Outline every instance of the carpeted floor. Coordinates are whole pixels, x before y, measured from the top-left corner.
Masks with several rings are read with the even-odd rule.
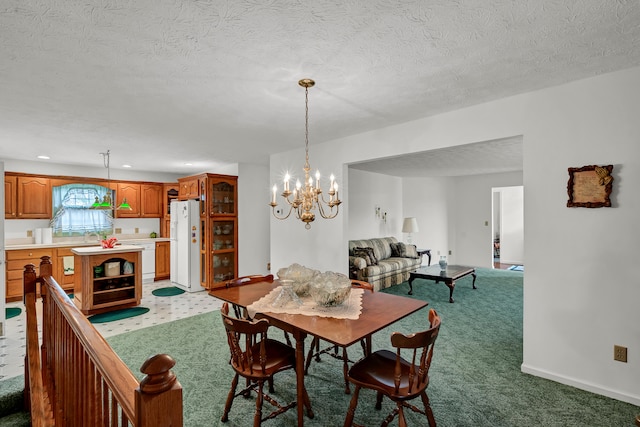
[[[470,277],[457,281],[454,304],[448,303],[448,289],[444,285],[419,279],[414,282],[414,298],[428,300],[430,308],[435,308],[442,317],[441,331],[436,345],[428,392],[438,425],[443,426],[631,426],[640,408],[621,402],[521,373],[522,351],[522,273],[502,270],[478,269],[477,290],[472,290]],[[148,356],[158,353],[168,353],[176,359],[175,372],[184,389],[184,406],[185,426],[251,426],[255,400],[238,398],[234,403],[227,424],[219,421],[233,373],[228,364],[228,351],[218,311],[209,313],[108,338],[111,345],[137,376],[139,368]],[[341,361],[325,357],[321,363],[313,363],[305,382],[310,395],[316,418],[304,420],[307,426],[341,426],[351,397],[343,393]],[[407,333],[425,328],[427,324],[427,310],[422,310],[373,336],[374,349],[389,348],[389,334],[395,330]],[[380,413],[372,408],[376,397],[371,392],[362,391],[355,422],[366,425],[379,425],[392,406],[386,400]],[[295,373],[287,372],[276,376],[276,396],[293,400],[295,393]],[[296,414],[294,409],[263,425],[296,426]],[[407,416],[410,426],[426,425],[425,418],[409,412]],[[406,296],[407,284],[391,287],[387,292]],[[278,339],[283,335],[273,328],[269,336]],[[350,349],[350,356],[357,356],[361,351],[357,346]]]

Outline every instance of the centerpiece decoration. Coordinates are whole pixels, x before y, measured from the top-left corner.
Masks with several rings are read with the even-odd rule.
[[[329,271],[317,274],[313,276],[309,284],[309,292],[316,304],[324,306],[333,306],[341,304],[345,302],[349,296],[351,291],[351,280],[344,274]]]
[[[110,248],[114,248],[117,242],[117,238],[113,237],[109,238],[104,238],[101,240],[101,244],[102,248],[106,249]]]
[[[315,270],[296,263],[294,263],[287,267],[279,269],[277,273],[278,277],[281,281],[285,280],[290,281],[293,290],[297,295],[301,297],[309,295],[310,282],[315,275],[320,274],[319,270]]]

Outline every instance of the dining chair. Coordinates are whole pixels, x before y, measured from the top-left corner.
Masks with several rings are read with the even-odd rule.
[[[230,364],[235,372],[227,398],[221,421],[226,423],[234,399],[239,396],[248,397],[252,391],[257,393],[253,427],[259,427],[262,421],[275,417],[296,406],[295,401],[283,405],[263,391],[265,380],[269,385],[269,393],[273,393],[273,377],[276,373],[287,370],[295,370],[295,349],[279,341],[268,338],[267,331],[270,325],[268,319],[250,320],[229,316],[229,305],[226,301],[221,307],[221,315],[224,326],[231,355]],[[309,398],[305,387],[303,404],[309,417],[313,417]],[[274,410],[263,418],[262,409],[264,399],[274,406]],[[244,389],[236,393],[239,377],[247,378],[247,384]]]
[[[349,367],[347,363],[354,363],[348,357],[346,346],[342,346],[342,354],[339,354],[338,349],[338,345],[332,344],[326,348],[320,349],[320,338],[314,335],[312,340],[305,364],[305,375],[307,374],[310,365],[313,358],[317,362],[321,362],[320,355],[325,354],[329,355],[332,357],[343,361],[343,373],[345,384],[345,394],[349,394],[350,390],[349,383],[347,379],[347,375]],[[373,292],[373,285],[367,282],[358,280],[351,280],[352,288],[362,289]],[[370,335],[360,340],[364,356],[366,356],[370,341]]]
[[[430,325],[429,329],[409,335],[405,335],[399,332],[394,332],[391,336],[391,345],[396,348],[395,352],[388,350],[378,350],[353,365],[348,373],[348,379],[355,387],[344,424],[345,427],[354,425],[353,421],[361,388],[371,389],[377,392],[375,408],[380,410],[383,397],[386,396],[396,403],[396,407],[383,421],[381,425],[386,427],[398,414],[399,418],[398,426],[407,426],[403,408],[408,408],[415,412],[425,415],[430,427],[435,427],[436,423],[426,392],[429,381],[429,370],[432,361],[434,345],[440,329],[441,320],[435,310],[431,309],[428,315]],[[420,396],[425,410],[408,403],[413,399]],[[405,351],[407,355],[412,354],[410,361],[403,358],[401,354],[401,350]]]

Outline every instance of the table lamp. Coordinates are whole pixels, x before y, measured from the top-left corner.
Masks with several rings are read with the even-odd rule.
[[[406,217],[408,218],[404,218],[402,230],[403,233],[408,233],[408,235],[407,239],[409,244],[413,243],[412,242],[411,233],[420,231],[419,230],[417,222],[417,221],[415,217]]]

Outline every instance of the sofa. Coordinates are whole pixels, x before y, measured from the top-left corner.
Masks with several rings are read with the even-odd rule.
[[[376,291],[407,281],[410,272],[418,268],[422,262],[422,257],[417,252],[415,245],[401,243],[394,237],[385,237],[363,240],[349,240],[349,264],[350,278],[365,281],[371,283]]]

